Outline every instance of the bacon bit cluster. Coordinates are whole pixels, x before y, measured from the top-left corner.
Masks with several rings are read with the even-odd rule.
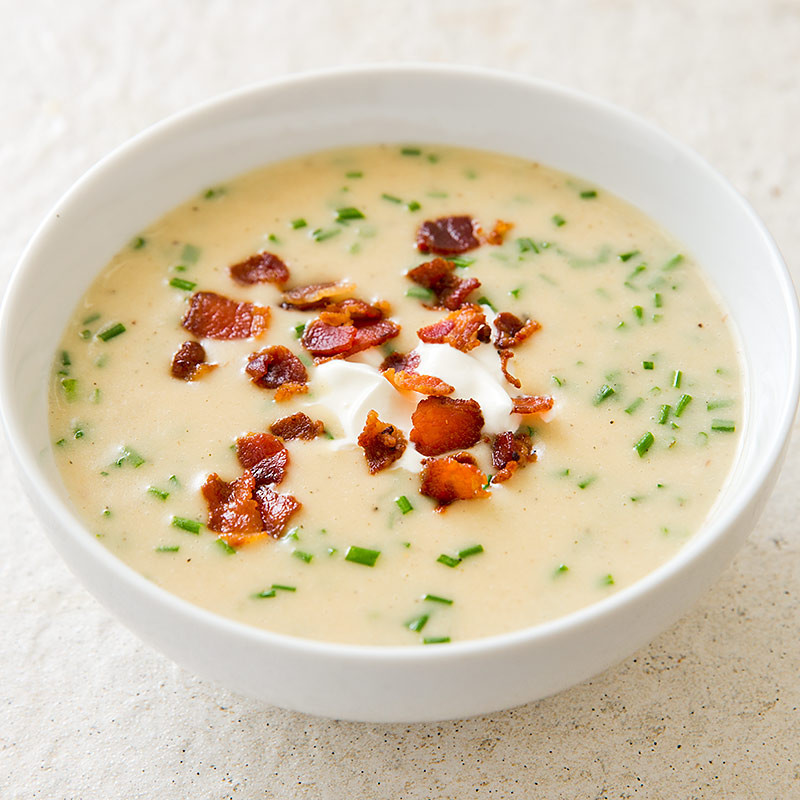
[[[445,397],[429,397],[420,401],[411,418],[413,426],[409,438],[421,454],[428,456],[436,456],[449,451],[470,448],[480,440],[480,434],[484,424],[484,419],[479,404],[474,400],[458,400]]]
[[[312,310],[323,308],[337,298],[345,298],[354,291],[355,285],[349,282],[344,281],[340,282],[329,282],[296,287],[284,293],[281,308],[303,311]]]
[[[267,282],[275,283],[281,285],[287,282],[290,276],[287,266],[280,258],[273,254],[263,251],[252,256],[244,261],[231,266],[229,270],[231,277],[238,283],[245,285]]]
[[[461,308],[469,294],[480,287],[481,283],[476,277],[460,278],[455,273],[456,265],[451,261],[441,258],[436,258],[411,269],[407,274],[408,278],[419,285],[432,291],[436,296],[436,308],[442,307],[452,311]]]
[[[479,234],[482,238],[484,242],[490,245],[498,246],[503,244],[506,234],[514,227],[512,223],[506,222],[501,220],[497,220],[492,230],[488,234],[484,234],[479,230]]]
[[[270,309],[247,302],[238,302],[212,292],[197,292],[190,298],[189,307],[182,321],[183,327],[199,338],[207,338],[224,340],[235,339],[258,338],[267,330],[270,318]]]
[[[368,414],[364,428],[358,439],[358,443],[364,451],[370,474],[374,474],[386,468],[396,461],[401,458],[407,447],[407,441],[402,431],[395,426],[381,421],[376,411],[372,410]]]
[[[483,342],[489,342],[491,332],[486,322],[484,313],[478,305],[469,304],[449,314],[437,322],[419,329],[417,335],[421,341],[431,343],[446,343],[463,352],[468,352]]]
[[[509,312],[501,312],[496,315],[493,323],[495,330],[494,344],[498,348],[510,348],[520,344],[541,328],[541,324],[534,320],[528,320],[524,322],[515,315]]]
[[[438,504],[436,510],[440,512],[457,500],[462,500],[486,498],[490,496],[486,489],[487,477],[477,466],[473,457],[468,453],[458,453],[442,458],[427,458],[423,463],[420,492],[436,500]]]
[[[512,432],[508,431],[497,435],[489,441],[491,448],[491,457],[492,465],[499,471],[492,477],[492,483],[499,483],[507,481],[517,469],[536,459],[536,455],[533,451],[532,438],[529,432]]]
[[[216,364],[206,363],[206,351],[200,343],[193,341],[185,341],[174,355],[171,366],[171,376],[186,381],[195,381],[216,368]]]
[[[298,412],[294,414],[280,419],[271,425],[269,429],[270,433],[286,441],[294,439],[312,440],[323,433],[325,429],[324,423],[318,420],[314,421],[303,412]]]
[[[418,250],[423,253],[432,252],[438,255],[450,255],[459,254],[479,247],[481,243],[476,234],[476,226],[471,217],[466,215],[458,216],[444,217],[431,221],[426,221],[421,224],[417,232],[416,242]]]
[[[289,349],[281,345],[268,347],[250,355],[246,368],[247,373],[255,384],[262,388],[271,389],[276,389],[275,400],[280,402],[289,398],[295,394],[308,392],[307,384],[308,376],[305,366]]]

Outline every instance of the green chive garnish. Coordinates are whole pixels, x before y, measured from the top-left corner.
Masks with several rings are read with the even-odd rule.
[[[643,369],[648,370],[653,370],[654,368],[654,362],[652,361],[643,361],[642,363]]]
[[[66,398],[67,402],[74,402],[78,396],[78,383],[76,378],[62,378],[60,382]]]
[[[170,552],[168,553],[178,552],[180,548],[179,545],[162,545],[154,548],[156,552]]]
[[[552,374],[551,379],[557,386],[562,387],[564,383],[564,380],[558,376]]]
[[[497,313],[497,309],[491,301],[487,297],[483,296],[478,299],[478,304],[488,306],[493,312]]]
[[[708,411],[714,410],[731,406],[733,403],[733,401],[728,399],[722,399],[718,400],[713,400],[707,401],[706,405]]]
[[[288,585],[272,584],[271,588],[275,590],[280,591],[297,592],[296,587]]]
[[[313,555],[301,550],[293,550],[292,555],[305,563],[309,563],[313,560]]]
[[[154,486],[149,486],[146,491],[162,501],[166,501],[169,496],[169,492],[160,489]]]
[[[468,258],[463,256],[448,256],[446,260],[452,263],[457,267],[466,268],[474,264],[476,259],[472,258]]]
[[[325,230],[317,228],[311,234],[312,239],[317,242],[322,242],[334,237],[341,233],[341,229],[339,228]]]
[[[522,290],[522,287],[518,287],[509,291],[509,294],[516,299],[518,299]]]
[[[682,379],[682,371],[679,369],[673,372],[672,383],[673,388],[680,388]]]
[[[106,342],[115,337],[125,332],[126,328],[122,323],[116,323],[97,333],[97,337],[103,341]]]
[[[421,208],[421,204],[418,201],[414,200],[407,203],[407,209],[411,212],[417,211]]]
[[[267,236],[268,241],[269,241],[275,244],[280,244],[280,240],[279,239],[275,234],[271,233]]]
[[[675,416],[680,417],[686,408],[692,400],[692,396],[687,394],[680,395],[681,396],[676,404],[675,411]]]
[[[253,597],[261,599],[272,598],[276,597],[276,591],[273,589],[266,589],[261,591],[254,594]]]
[[[615,389],[607,384],[603,384],[597,391],[593,399],[593,404],[598,405],[610,397],[615,394]]]
[[[421,149],[416,147],[403,147],[400,151],[402,155],[407,156],[417,156],[421,155]]]
[[[436,297],[435,293],[431,290],[421,286],[414,285],[406,290],[406,296],[415,298],[427,302],[433,302]]]
[[[679,253],[670,258],[667,262],[663,265],[662,270],[669,271],[673,269],[680,264],[683,260],[683,255]]]
[[[214,199],[224,195],[226,193],[226,189],[223,187],[213,187],[206,190],[202,196],[206,199]]]
[[[580,489],[584,489],[591,485],[596,480],[596,476],[591,476],[584,478],[578,482],[578,486]]]
[[[193,244],[185,244],[182,250],[180,259],[182,263],[191,265],[196,263],[200,259],[201,249]]]
[[[121,449],[119,458],[114,462],[117,467],[123,466],[123,464],[128,463],[136,469],[145,463],[145,459],[137,452],[132,448],[128,446],[125,446]]]
[[[344,174],[349,179],[358,179],[363,177],[363,171],[349,171]]]
[[[580,192],[580,197],[583,199],[591,199],[595,198],[599,195],[596,190],[588,190]]]
[[[220,538],[215,540],[216,545],[227,555],[232,555],[237,553],[236,549],[228,544],[224,539]]]
[[[638,453],[640,457],[644,457],[647,452],[655,441],[655,438],[652,433],[648,431],[634,444],[634,448]]]
[[[409,621],[405,625],[408,629],[412,631],[417,632],[421,631],[425,626],[430,616],[426,614],[423,614]]]
[[[146,239],[141,236],[137,236],[132,240],[131,244],[131,248],[137,250],[143,248],[146,244]]]
[[[521,253],[532,252],[538,254],[540,251],[534,240],[528,237],[517,238],[517,242],[520,252]]]
[[[724,432],[735,432],[735,424],[733,420],[713,419],[711,426],[711,431]]]
[[[655,308],[661,308],[663,304],[662,295],[659,293],[655,293],[653,297],[653,303]]]
[[[481,544],[477,544],[461,550],[458,553],[459,560],[475,555],[479,554],[484,552],[484,548]]]
[[[565,564],[562,563],[555,569],[554,574],[557,575],[563,574],[569,571],[569,567]]]
[[[429,594],[425,594],[422,599],[425,601],[434,602],[447,605],[452,605],[454,601],[451,599],[442,597],[437,595]]]
[[[661,406],[658,419],[658,424],[665,424],[668,420],[670,413],[672,409],[670,405],[665,404]]]
[[[452,640],[447,636],[443,636],[441,637],[425,637],[423,640],[423,644],[428,645],[448,643]]]
[[[336,222],[344,222],[357,219],[364,219],[365,215],[358,209],[354,207],[345,207],[337,210],[336,215]]]
[[[640,250],[635,250],[620,254],[618,257],[621,261],[626,262],[631,259],[640,254]]]
[[[461,558],[454,558],[446,554],[441,554],[436,560],[437,562],[449,567],[453,568],[457,566],[461,563]]]
[[[187,532],[197,535],[200,533],[201,523],[191,519],[173,516],[171,521],[171,525]]]
[[[84,429],[79,426],[74,429],[73,434],[73,435],[76,440],[84,437],[85,433]]]
[[[555,214],[552,218],[552,222],[558,227],[560,227],[566,224],[566,220],[559,214]]]
[[[636,305],[632,307],[633,314],[637,319],[642,320],[643,318],[643,310],[642,306]]]
[[[615,582],[613,576],[610,574],[606,574],[608,575],[603,576],[600,581],[602,585],[614,585]]]
[[[299,229],[303,228],[307,226],[307,221],[303,218],[298,218],[293,220],[292,220],[290,224],[293,229]]]
[[[92,323],[100,319],[100,313],[95,312],[87,316],[84,320],[83,318],[82,324],[87,325]]]
[[[397,506],[404,515],[413,510],[413,507],[410,502],[406,496],[401,496],[397,498],[396,497],[395,502]]]
[[[197,283],[190,281],[179,278],[172,278],[169,282],[170,286],[186,291],[192,291],[195,287]]]
[[[398,204],[402,204],[402,199],[396,196],[385,193],[382,193],[381,197],[386,200],[393,203]]]
[[[356,563],[373,568],[377,560],[380,555],[380,551],[354,546],[349,546],[345,556],[345,560]]]
[[[297,339],[299,339],[303,336],[304,330],[305,332],[306,323],[300,323],[294,327],[294,334]]]

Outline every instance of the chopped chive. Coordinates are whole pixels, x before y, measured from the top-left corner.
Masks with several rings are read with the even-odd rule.
[[[296,587],[288,585],[276,584],[272,584],[272,589],[277,591],[281,591],[296,592]]]
[[[555,569],[554,574],[557,575],[563,574],[569,571],[569,567],[565,564],[562,563]]]
[[[458,554],[459,559],[463,559],[471,556],[479,554],[484,552],[484,547],[480,544],[474,545],[459,551]]]
[[[673,372],[672,383],[673,388],[680,388],[682,379],[682,371],[679,369]]]
[[[421,209],[421,205],[417,200],[412,200],[406,204],[408,211],[413,212]]]
[[[115,466],[120,467],[127,462],[136,469],[145,463],[145,459],[137,452],[132,448],[128,446],[121,447],[120,455],[115,462]]]
[[[404,515],[413,510],[413,506],[405,495],[396,498],[395,503],[400,510]]]
[[[264,599],[269,598],[273,598],[277,595],[275,589],[270,588],[257,592],[252,596],[255,598]]]
[[[304,330],[305,332],[306,323],[300,323],[294,327],[294,334],[297,339],[299,339],[303,336]]]
[[[280,244],[280,240],[279,239],[275,234],[271,233],[267,236],[268,241],[269,241],[276,244]]]
[[[98,332],[97,337],[103,341],[106,342],[115,337],[125,332],[126,330],[125,326],[121,323],[116,323]]]
[[[336,213],[336,222],[343,222],[358,219],[364,219],[365,215],[358,209],[354,207],[344,207],[338,209]]]
[[[453,600],[451,599],[432,594],[427,593],[421,598],[425,601],[434,602],[446,605],[453,605]]]
[[[497,313],[497,309],[491,301],[487,297],[483,296],[478,299],[478,304],[488,306],[493,312]]]
[[[710,411],[722,408],[729,407],[733,404],[733,401],[728,399],[720,399],[718,400],[713,400],[707,401],[706,406],[708,411]]]
[[[436,560],[437,562],[449,567],[452,568],[456,567],[461,562],[461,558],[454,558],[446,554],[441,554]]]
[[[297,354],[297,358],[307,367],[311,367],[313,363],[311,359],[304,353]]]
[[[593,404],[597,406],[610,397],[615,394],[615,389],[607,384],[603,384],[596,392],[593,399]]]
[[[662,308],[663,302],[662,295],[659,293],[655,293],[653,297],[653,301],[654,307],[658,308]]]
[[[648,370],[653,370],[654,368],[654,362],[652,361],[643,361],[642,363],[643,369]]]
[[[191,244],[185,244],[182,250],[180,259],[183,263],[191,265],[196,263],[199,260],[201,252],[200,248]]]
[[[624,321],[620,321],[616,326],[617,329],[625,328],[626,326]]]
[[[427,156],[427,160],[431,163],[437,163],[441,159],[440,158],[437,154],[429,153]]]
[[[652,433],[648,431],[634,444],[634,448],[638,453],[640,457],[644,457],[644,456],[650,448],[654,442],[655,438]]]
[[[305,563],[309,563],[313,560],[313,555],[301,550],[293,550],[292,555]]]
[[[95,404],[99,404],[101,400],[101,390],[96,386],[93,391],[91,401]]]
[[[593,199],[598,196],[598,192],[595,190],[588,190],[580,192],[580,197],[583,199]]]
[[[137,236],[132,240],[131,245],[132,249],[136,250],[141,249],[146,245],[146,239],[141,236]]]
[[[643,263],[638,265],[634,269],[628,276],[628,281],[634,278],[646,270],[647,268],[646,264]],[[626,281],[626,285],[629,285]]]
[[[160,489],[154,486],[149,486],[146,491],[159,499],[160,500],[165,502],[168,498],[170,493],[166,491]]]
[[[79,426],[74,429],[73,433],[73,437],[77,440],[82,438],[85,436],[85,432],[83,428]]]
[[[685,409],[693,399],[691,395],[683,393],[676,404],[675,411],[675,416],[680,417]]]
[[[671,405],[666,404],[661,406],[658,419],[658,424],[665,424],[668,420],[671,410],[672,410]]]
[[[682,262],[684,258],[682,254],[678,253],[672,257],[663,265],[662,270],[665,271],[669,271],[675,268]]]
[[[200,533],[201,523],[190,519],[176,516],[172,516],[171,525],[187,532],[197,535]]]
[[[719,432],[735,432],[735,422],[731,420],[717,419],[713,419],[711,425],[711,430]]]
[[[358,179],[363,177],[363,171],[349,171],[344,174],[349,179]]]
[[[107,518],[111,516],[113,514],[112,513],[109,507],[105,507],[101,512],[102,516]]]
[[[339,228],[325,230],[318,228],[311,233],[311,238],[317,242],[322,242],[334,237],[341,233],[341,229]]]
[[[62,438],[58,440],[55,443],[56,446],[63,447],[66,443],[66,438]]]
[[[206,199],[213,199],[217,198],[226,194],[226,188],[220,186],[218,187],[212,187],[206,190],[202,196]]]
[[[518,287],[509,291],[509,295],[510,295],[516,299],[518,299],[522,290],[522,287]]]
[[[625,253],[619,254],[618,258],[622,261],[626,262],[640,254],[640,250],[634,250]]]
[[[380,555],[380,551],[356,546],[349,546],[345,554],[345,560],[355,563],[370,567],[374,567],[377,560]]]
[[[613,577],[611,574],[607,574],[602,577],[600,581],[602,585],[614,585],[615,582]]]
[[[472,258],[468,258],[463,256],[448,256],[446,260],[452,263],[458,267],[465,268],[469,267],[475,263],[476,259]]]
[[[100,313],[94,312],[83,319],[82,324],[87,325],[92,323],[100,319]]]
[[[61,378],[60,383],[65,395],[67,402],[74,402],[78,396],[78,383],[76,378]]]
[[[180,482],[176,475],[174,474],[168,478],[169,482],[176,486],[180,487]]]
[[[416,147],[403,147],[400,151],[402,155],[407,156],[417,156],[421,155],[421,149]]]
[[[566,224],[566,220],[559,214],[555,214],[552,218],[552,222],[558,227],[560,227]]]
[[[66,367],[71,366],[71,359],[69,353],[66,351],[62,351],[60,356],[62,365]]]
[[[405,293],[407,297],[412,297],[427,302],[432,302],[436,297],[433,291],[422,286],[414,285],[407,289]]]
[[[335,555],[338,551],[338,548],[334,547],[329,547],[327,550],[328,555],[331,556]]]
[[[172,278],[169,282],[170,286],[186,291],[192,291],[196,287],[196,283],[191,281],[186,280],[179,278]]]
[[[292,220],[290,224],[293,229],[299,229],[303,228],[307,226],[307,221],[303,218],[297,218]]]
[[[585,489],[596,481],[596,476],[590,476],[585,478],[578,482],[578,487],[581,489]]]
[[[216,545],[227,555],[232,555],[237,553],[236,549],[228,544],[224,539],[220,538],[215,540]]]
[[[393,203],[398,204],[402,204],[402,199],[396,196],[385,193],[382,193],[381,197],[386,200]]]
[[[188,267],[184,265],[177,265],[173,267],[173,270],[177,272],[186,272],[188,269]]]
[[[516,239],[520,252],[521,253],[532,252],[538,254],[540,251],[534,240],[528,237],[525,237]]]
[[[430,645],[448,643],[452,640],[447,636],[442,636],[440,637],[425,637],[423,640],[423,644]]]
[[[634,315],[637,319],[642,320],[643,318],[643,309],[641,305],[636,305],[632,307],[632,309]]]
[[[154,548],[155,551],[164,553],[169,552],[169,553],[178,552],[180,548],[179,545],[161,545]]]
[[[423,614],[405,623],[405,625],[408,629],[412,631],[417,632],[421,631],[425,626],[429,618],[429,614]]]

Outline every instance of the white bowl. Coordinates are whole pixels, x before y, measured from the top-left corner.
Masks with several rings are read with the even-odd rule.
[[[562,690],[613,665],[675,621],[717,577],[753,526],[777,477],[798,399],[798,307],[792,284],[777,248],[747,203],[698,156],[630,114],[567,90],[512,76],[476,70],[422,66],[392,66],[342,70],[289,78],[228,95],[170,119],[141,134],[99,163],[61,200],[42,225],[20,261],[5,298],[0,323],[0,392],[4,422],[23,482],[53,544],[86,586],[136,633],[185,667],[246,695],[312,714],[357,720],[418,721],[462,717],[513,706]],[[734,318],[744,349],[746,397],[742,444],[733,472],[707,522],[669,562],[633,585],[600,602],[549,623],[503,635],[436,648],[350,646],[303,640],[249,627],[200,609],[160,589],[117,559],[88,532],[70,504],[55,466],[49,441],[46,392],[53,354],[71,311],[98,271],[134,233],[201,189],[268,162],[338,145],[407,141],[442,143],[504,152],[559,168],[610,190],[643,210],[683,242],[705,269]]]

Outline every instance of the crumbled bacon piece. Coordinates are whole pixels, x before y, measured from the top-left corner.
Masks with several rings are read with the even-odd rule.
[[[431,221],[424,221],[418,230],[416,239],[417,247],[421,252],[432,252],[439,255],[448,255],[462,253],[480,246],[480,242],[475,234],[475,226],[471,217],[464,215],[459,216],[444,217]]]
[[[302,504],[292,495],[278,493],[268,486],[262,485],[255,488],[255,496],[260,512],[264,532],[273,538],[278,538],[282,535],[291,516],[297,511],[302,508]]]
[[[411,371],[396,371],[393,367],[382,371],[383,376],[397,389],[403,391],[412,391],[431,396],[444,396],[452,394],[455,390],[453,386],[434,376],[421,374]]]
[[[492,483],[499,483],[508,480],[518,468],[523,466],[529,462],[536,460],[536,456],[532,452],[532,442],[531,435],[526,432],[513,433],[509,431],[497,435],[491,441],[491,456],[492,464],[498,471],[492,479]]]
[[[171,376],[187,381],[194,381],[215,368],[218,365],[205,363],[206,353],[202,345],[194,341],[185,341],[174,355],[171,366]]]
[[[316,358],[330,358],[339,357],[344,358],[374,346],[382,344],[400,333],[400,326],[389,320],[382,320],[362,325],[346,325],[332,326],[318,319],[306,325],[302,339],[303,346]]]
[[[497,220],[492,230],[483,236],[484,240],[487,244],[498,246],[503,244],[505,236],[505,234],[513,228],[513,223],[506,222],[501,220]]]
[[[513,398],[512,413],[523,414],[528,414],[543,413],[549,411],[554,406],[554,399],[550,396],[535,396],[521,395]]]
[[[271,484],[278,484],[284,479],[289,460],[289,454],[282,441],[270,433],[250,433],[238,438],[236,444],[237,457],[242,467],[253,475],[254,480],[257,485]]]
[[[355,288],[355,284],[345,281],[340,282],[328,282],[296,287],[284,293],[282,307],[298,310],[310,310],[323,307],[333,302],[333,298],[343,298],[352,293]]]
[[[397,372],[405,371],[409,371],[413,372],[419,364],[420,358],[418,353],[412,351],[406,355],[398,352],[392,353],[386,357],[380,366],[380,371],[384,372],[389,369],[393,369]]]
[[[275,255],[264,251],[254,255],[242,262],[232,265],[229,269],[231,277],[238,283],[247,285],[266,282],[282,284],[289,280],[289,271],[285,263]]]
[[[246,367],[246,371],[256,385],[269,389],[276,389],[275,400],[281,401],[297,393],[303,393],[308,391],[307,383],[308,375],[305,367],[299,359],[287,348],[281,345],[275,345],[251,354]]]
[[[389,312],[390,308],[388,303],[381,301],[373,305],[359,299],[352,298],[326,305],[319,315],[319,319],[329,325],[340,325],[373,322],[380,320]]]
[[[421,475],[420,493],[436,500],[439,504],[436,510],[440,512],[448,505],[457,500],[465,500],[489,497],[489,492],[484,488],[488,478],[475,464],[458,457],[469,454],[457,454],[457,456],[424,459]]]
[[[407,441],[402,431],[393,425],[380,421],[376,411],[371,410],[367,416],[364,428],[358,438],[358,444],[363,448],[367,462],[370,474],[374,474],[388,467],[402,456],[407,446]]]
[[[207,525],[210,530],[223,534],[258,534],[264,529],[258,504],[252,495],[255,489],[255,479],[252,473],[247,470],[241,476],[230,483],[223,481],[215,472],[209,475],[201,490],[208,506],[208,518]]]
[[[446,308],[451,311],[460,308],[465,302],[469,294],[481,285],[477,277],[461,278],[455,274],[455,263],[442,258],[436,258],[414,268],[407,273],[408,278],[418,284],[434,292],[437,299],[437,306]]]
[[[446,343],[463,352],[467,352],[478,346],[483,341],[488,341],[490,330],[486,324],[485,315],[479,306],[470,304],[450,313],[447,317],[437,322],[419,329],[417,333],[421,341],[432,343]]]
[[[182,321],[183,327],[198,337],[224,340],[233,339],[258,338],[265,332],[269,324],[270,309],[247,302],[238,302],[212,292],[198,292],[191,296],[189,308]]]
[[[521,388],[521,382],[508,371],[508,362],[514,357],[514,353],[507,349],[502,349],[497,351],[500,358],[501,365],[501,369],[505,378],[509,383],[517,388]]]
[[[530,319],[524,322],[515,315],[509,312],[500,312],[495,318],[493,323],[496,330],[494,341],[495,346],[499,348],[508,348],[519,344],[540,329],[541,325],[537,321]]]
[[[409,437],[421,454],[428,456],[435,456],[451,450],[470,448],[479,441],[484,419],[479,404],[474,400],[456,400],[445,397],[429,397],[420,401],[412,416],[412,429]]]
[[[314,421],[302,411],[295,414],[279,419],[270,426],[269,431],[274,435],[286,440],[298,439],[311,440],[324,432],[325,427],[323,422],[318,420]]]

